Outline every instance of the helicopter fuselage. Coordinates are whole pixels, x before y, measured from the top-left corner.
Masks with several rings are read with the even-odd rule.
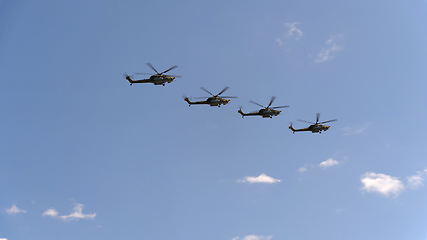
[[[172,76],[162,75],[154,75],[147,79],[135,80],[133,80],[128,74],[125,78],[130,84],[131,85],[137,83],[152,83],[155,85],[163,85],[163,86],[167,83],[171,83],[176,78]]]
[[[175,77],[167,75],[161,75],[155,74],[157,75],[153,75],[148,79],[147,79],[149,82],[154,84],[155,85],[164,85],[166,83],[170,83],[174,81]]]
[[[277,116],[282,112],[279,110],[277,110],[269,108],[263,108],[256,112],[244,113],[240,108],[238,112],[243,116],[241,117],[248,116],[262,116],[262,118],[272,118],[273,116]]]
[[[272,118],[274,116],[278,116],[281,112],[280,110],[276,110],[269,108],[263,108],[265,109],[260,109],[258,113],[264,118]]]
[[[319,124],[313,124],[309,126],[310,127],[299,129],[294,129],[291,124],[291,126],[288,127],[294,132],[299,132],[306,131],[314,133],[321,133],[323,131],[327,131],[330,127],[330,126]]]
[[[183,99],[190,105],[197,104],[204,104],[212,106],[216,106],[220,107],[221,105],[225,105],[229,103],[230,101],[230,99],[227,99],[219,97],[210,97],[203,101],[199,101],[193,102],[191,101],[187,98]]]
[[[326,131],[331,127],[329,126],[318,124],[313,124],[308,127],[312,133],[321,133],[322,131]]]

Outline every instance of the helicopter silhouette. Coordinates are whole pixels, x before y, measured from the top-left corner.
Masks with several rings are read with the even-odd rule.
[[[175,65],[161,72],[158,72],[151,63],[146,63],[146,65],[150,67],[156,74],[151,75],[148,79],[134,80],[131,75],[125,74],[125,79],[132,85],[136,83],[152,83],[155,85],[161,85],[165,86],[166,83],[170,83],[174,81],[176,77],[177,78],[182,76],[174,75],[168,75],[164,74],[166,73],[178,67],[179,66]],[[147,73],[134,73],[138,75],[145,74]]]
[[[320,113],[317,113],[316,116],[316,121],[315,123],[303,120],[298,120],[298,121],[312,124],[306,128],[298,129],[294,129],[292,125],[292,123],[291,122],[289,128],[293,133],[298,132],[306,131],[310,131],[313,133],[319,133],[319,135],[322,131],[326,131],[331,127],[323,124],[327,123],[337,121],[337,119],[330,120],[321,122],[319,122],[320,117]]]
[[[283,106],[271,107],[272,103],[274,102],[276,97],[273,96],[270,101],[267,107],[264,106],[256,102],[252,101],[249,101],[252,103],[261,107],[263,108],[258,111],[248,113],[244,113],[241,107],[238,111],[238,113],[240,113],[243,119],[246,116],[261,116],[264,118],[272,118],[273,116],[277,116],[282,112],[279,110],[275,110],[281,108],[285,108],[289,107],[289,105]]]

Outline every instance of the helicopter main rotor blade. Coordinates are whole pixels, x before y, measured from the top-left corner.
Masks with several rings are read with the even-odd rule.
[[[316,123],[318,123],[320,118],[320,113],[316,113]]]
[[[206,99],[210,97],[208,97],[192,97],[192,99]]]
[[[163,74],[172,70],[173,69],[177,68],[179,66],[175,65],[162,72],[159,74]]]
[[[251,100],[250,103],[252,103],[261,107],[266,108],[264,106],[258,103]]]
[[[331,120],[320,122],[322,124],[332,122],[337,121],[337,119],[332,119],[334,120]]]
[[[220,96],[223,98],[239,98],[236,96]]]
[[[272,109],[285,108],[289,107],[289,105],[284,105],[286,106],[282,106],[272,107]]]
[[[215,96],[218,96],[220,95],[229,89],[229,87],[226,87]]]
[[[203,87],[201,87],[202,90],[208,93],[213,96],[215,95],[213,94],[209,91]]]
[[[154,66],[150,63],[146,63],[147,67],[148,66],[154,71],[158,74],[160,73],[154,68]]]
[[[133,74],[137,75],[152,75],[152,73],[148,73],[147,73],[138,72]]]
[[[134,74],[132,74],[124,73],[123,76],[124,78],[128,77],[133,78],[135,78]]]
[[[298,119],[297,121],[303,122],[311,124],[315,124],[315,123],[303,120]]]
[[[267,107],[268,108],[271,106],[274,101],[276,97],[274,96],[273,96],[270,101]]]

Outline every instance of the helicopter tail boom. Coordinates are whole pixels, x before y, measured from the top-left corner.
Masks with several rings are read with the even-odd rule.
[[[310,131],[312,131],[308,128],[297,129],[293,128],[293,127],[292,123],[290,123],[289,128],[293,133],[297,132]]]
[[[190,105],[199,104],[207,104],[206,101],[199,101],[193,102],[187,97],[185,97],[184,100],[185,101]]]
[[[131,85],[137,83],[151,83],[153,82],[148,79],[137,80],[133,80],[129,75],[126,75],[125,78],[130,84]]]

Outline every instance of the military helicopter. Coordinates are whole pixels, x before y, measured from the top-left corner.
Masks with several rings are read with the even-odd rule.
[[[300,129],[294,129],[291,122],[289,129],[293,131],[293,133],[297,132],[306,131],[310,131],[313,133],[319,133],[319,134],[323,131],[327,131],[330,127],[331,126],[323,125],[325,123],[337,121],[337,119],[330,120],[321,122],[319,122],[320,114],[321,113],[317,113],[316,116],[316,121],[315,123],[303,120],[297,120],[299,121],[312,124],[309,127]]]
[[[133,80],[130,75],[125,74],[125,78],[130,84],[131,85],[135,83],[152,83],[155,85],[161,85],[165,86],[166,83],[170,83],[174,81],[175,77],[176,78],[181,76],[173,75],[168,75],[164,74],[166,73],[178,67],[179,66],[175,65],[162,72],[158,72],[154,67],[152,64],[148,63],[145,64],[150,67],[156,74],[152,75],[147,79],[137,80]],[[146,74],[144,73],[135,73],[138,74]]]
[[[207,99],[203,101],[197,101],[193,102],[187,97],[184,98],[184,99],[189,105],[190,106],[194,104],[206,104],[212,106],[216,106],[220,107],[221,105],[225,105],[229,103],[230,101],[231,100],[227,98],[236,98],[238,97],[230,96],[219,96],[229,89],[229,87],[226,87],[217,94],[215,95],[206,89],[202,87],[201,88],[202,90],[210,94],[212,96],[210,97],[197,97],[193,99]]]
[[[258,115],[263,117],[264,118],[271,118],[280,114],[282,112],[279,110],[275,110],[281,108],[285,108],[289,107],[288,105],[284,106],[271,107],[271,106],[275,99],[275,97],[273,96],[270,101],[267,107],[264,106],[256,102],[252,101],[249,101],[252,103],[261,107],[263,108],[258,111],[249,113],[244,113],[241,108],[237,111],[242,115],[242,118],[246,116],[256,116]]]

